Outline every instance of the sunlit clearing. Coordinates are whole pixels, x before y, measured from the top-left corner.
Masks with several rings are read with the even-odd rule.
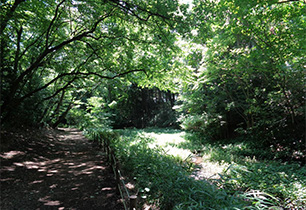
[[[164,133],[160,134],[152,132],[151,132],[144,133],[145,136],[150,138],[154,138],[155,140],[154,142],[149,144],[150,149],[151,148],[158,147],[164,148],[163,149],[167,155],[172,155],[176,157],[179,157],[184,160],[185,159],[192,154],[190,151],[191,150],[177,148],[177,144],[178,145],[187,141],[181,136],[185,136],[185,132],[183,132],[168,134]]]
[[[143,134],[147,137],[150,137],[156,139],[156,141],[152,144],[160,146],[166,146],[170,144],[174,144],[176,145],[187,141],[181,136],[185,135],[185,132],[176,133],[172,134],[165,134],[167,133],[158,134],[153,132],[151,133],[148,132]]]

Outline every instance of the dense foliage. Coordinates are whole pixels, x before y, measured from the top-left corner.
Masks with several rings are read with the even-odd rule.
[[[305,63],[304,57],[305,53],[305,30],[306,26],[305,17],[305,4],[300,1],[221,1],[216,2],[212,1],[194,1],[194,5],[190,19],[194,27],[193,36],[189,38],[198,44],[191,49],[192,53],[187,60],[193,71],[190,80],[186,83],[181,96],[182,105],[181,110],[183,114],[181,119],[185,128],[201,132],[215,139],[236,137],[243,135],[260,145],[264,147],[273,147],[280,151],[284,147],[289,146],[293,150],[287,151],[292,155],[298,151],[304,150],[305,128],[305,94],[304,89],[305,81],[304,77]]]
[[[134,81],[142,85],[157,84],[175,68],[175,53],[179,49],[173,44],[176,40],[174,30],[181,24],[182,16],[177,14],[178,1],[119,1],[113,0],[91,1],[72,1],[68,0],[56,1],[51,0],[43,1],[36,0],[30,1],[19,0],[1,2],[1,58],[0,62],[1,70],[1,119],[2,125],[12,124],[18,126],[26,124],[31,125],[46,123],[55,127],[64,120],[77,101],[86,101],[94,92],[96,88],[104,88],[107,80],[113,80],[125,77],[125,82]]]
[[[305,163],[305,74],[306,12],[305,1],[291,0],[195,0],[188,6],[177,0],[89,0],[26,0],[5,0],[0,3],[1,28],[0,33],[1,127],[8,128],[28,126],[76,126],[85,130],[90,137],[109,138],[125,170],[136,179],[139,189],[156,205],[165,209],[207,209],[244,208],[255,209],[280,207],[293,208],[305,205],[305,169],[301,168]],[[129,131],[120,131],[121,136],[113,133],[110,128],[142,127],[183,127],[191,131],[189,149],[210,156],[210,160],[231,165],[213,184],[192,179],[184,161],[167,154],[161,147],[149,147],[153,140]]]
[[[96,1],[16,1],[4,1],[1,6],[1,125],[48,124],[56,128],[60,123],[80,124],[82,127],[102,123],[116,127],[175,126],[176,115],[172,109],[176,99],[175,95],[169,92],[179,93],[178,109],[181,113],[181,121],[184,128],[202,132],[214,139],[235,137],[239,135],[246,135],[266,146],[280,147],[294,144],[292,152],[302,149],[305,124],[304,73],[305,63],[303,57],[305,50],[305,3],[298,1],[208,1],[194,1],[190,7],[174,1],[116,1],[112,0]]]

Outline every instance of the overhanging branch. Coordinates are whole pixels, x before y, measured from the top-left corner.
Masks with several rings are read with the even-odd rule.
[[[277,2],[277,4],[287,3],[294,2],[304,2],[300,0],[284,0],[282,1]]]
[[[67,0],[63,0],[57,5],[54,16],[49,25],[47,30],[46,37],[46,42],[45,46],[47,50],[49,46],[49,36],[54,23],[58,16],[60,6]]]
[[[147,21],[153,16],[159,17],[165,20],[169,20],[171,18],[159,13],[154,12],[147,10],[143,8],[138,5],[134,5],[126,1],[118,0],[109,0],[118,6],[120,8],[131,14],[138,19],[142,21]],[[137,14],[133,8],[134,8],[140,11],[147,13],[147,17],[145,18],[141,17]]]
[[[7,12],[2,19],[2,16],[1,19],[1,28],[0,33],[2,37],[3,32],[6,27],[8,22],[13,16],[16,9],[19,5],[20,4],[26,0],[16,0],[12,6]]]
[[[125,75],[135,72],[144,72],[146,75],[146,73],[145,69],[133,69],[135,70],[131,70],[121,73],[119,73],[113,76],[107,76],[99,74],[95,72],[90,72],[84,73],[80,72],[78,73],[79,75],[88,76],[93,75],[98,77],[102,79],[113,79],[124,76]]]
[[[94,32],[99,24],[100,23],[107,18],[111,16],[115,8],[114,8],[107,14],[101,16],[93,25],[91,29],[80,34],[70,39],[66,40],[55,46],[54,47],[45,49],[29,67],[22,73],[20,75],[16,80],[12,83],[10,91],[10,95],[14,98],[15,94],[18,89],[20,84],[26,75],[28,75],[32,73],[32,71],[39,67],[39,66],[44,58],[48,55],[57,51],[67,45],[76,41],[80,40],[84,37],[85,37],[89,34]],[[7,103],[2,105],[2,108],[5,108],[7,105]]]
[[[25,99],[30,97],[36,93],[44,89],[45,89],[60,79],[65,77],[70,76],[72,75],[77,76],[78,72],[77,70],[81,68],[82,66],[86,64],[93,55],[92,53],[88,58],[77,66],[72,72],[66,73],[61,74],[56,77],[41,87],[36,89],[37,90],[32,91],[29,93],[25,95],[21,98],[20,97],[19,102],[21,102]]]

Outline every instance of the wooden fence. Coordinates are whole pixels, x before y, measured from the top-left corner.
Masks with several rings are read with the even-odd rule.
[[[101,144],[103,151],[107,153],[108,160],[111,165],[112,168],[115,176],[116,184],[116,190],[119,195],[120,193],[125,210],[136,210],[137,208],[137,195],[135,194],[131,194],[127,188],[120,170],[119,162],[115,155],[115,154],[114,150],[110,147],[110,143],[108,139],[101,139]]]

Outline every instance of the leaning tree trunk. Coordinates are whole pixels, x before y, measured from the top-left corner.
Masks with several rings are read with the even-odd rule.
[[[61,116],[59,116],[56,122],[51,125],[52,128],[56,128],[66,117],[68,113],[71,109],[73,106],[73,102],[71,101],[66,110],[64,110],[66,111],[62,113]]]

